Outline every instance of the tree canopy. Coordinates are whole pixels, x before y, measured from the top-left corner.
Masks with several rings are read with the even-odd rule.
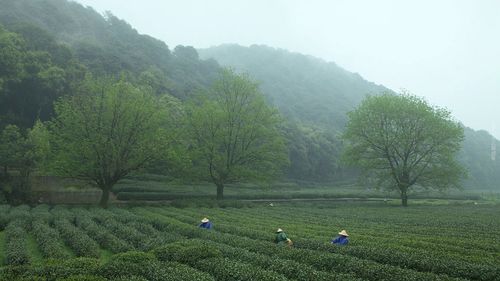
[[[276,176],[287,161],[285,141],[279,129],[281,119],[277,110],[267,105],[256,84],[245,75],[237,75],[231,70],[224,70],[220,77],[209,91],[202,94],[188,106],[187,119],[188,138],[191,143],[193,159],[195,167],[201,169],[202,177],[209,179],[217,186],[217,199],[223,199],[224,183],[247,180],[264,180]]]
[[[15,125],[8,125],[1,131],[0,138],[0,167],[2,167],[0,174],[0,186],[2,194],[9,203],[14,204],[26,203],[29,199],[31,188],[31,183],[30,174],[35,170],[36,166],[43,162],[47,153],[48,137],[46,129],[41,122],[37,122],[33,128],[23,132],[20,128]]]
[[[168,104],[152,94],[150,89],[136,87],[129,83],[122,81],[114,82],[107,80],[102,81],[88,80],[82,87],[77,95],[66,97],[56,102],[55,107],[56,116],[50,125],[52,136],[52,145],[54,153],[53,170],[60,175],[89,181],[104,191],[99,205],[106,207],[110,191],[113,185],[130,173],[141,168],[166,153],[166,148],[169,142],[169,119]]]
[[[343,155],[345,161],[362,169],[366,178],[374,180],[377,187],[383,186],[398,190],[401,195],[403,207],[407,205],[407,192],[409,188],[415,185],[423,187],[441,189],[458,186],[465,173],[464,169],[455,158],[460,150],[464,135],[463,127],[457,122],[452,119],[449,111],[429,105],[424,99],[405,93],[401,95],[386,94],[367,97],[358,108],[348,114],[349,119],[343,137],[347,142]]]

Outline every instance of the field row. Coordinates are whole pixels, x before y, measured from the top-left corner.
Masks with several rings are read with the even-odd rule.
[[[498,239],[497,235],[485,235],[485,241],[474,241],[468,255],[460,246],[470,239],[468,235],[437,236],[432,239],[418,233],[412,233],[412,225],[432,228],[432,224],[423,223],[419,210],[415,210],[402,220],[394,219],[393,223],[398,225],[399,231],[391,240],[390,228],[385,232],[380,227],[383,223],[361,228],[365,219],[355,218],[363,208],[359,207],[343,218],[352,220],[348,225],[351,232],[351,244],[342,248],[332,246],[328,241],[344,220],[331,219],[331,215],[344,211],[344,207],[327,209],[287,206],[237,209],[203,208],[141,207],[126,209],[70,208],[60,207],[50,208],[44,205],[33,208],[23,206],[12,208],[1,206],[0,225],[3,230],[0,236],[0,252],[6,264],[2,269],[2,277],[11,280],[29,275],[40,276],[42,281],[85,274],[101,280],[117,280],[134,276],[146,276],[146,280],[171,280],[161,275],[174,271],[183,271],[187,279],[200,275],[201,280],[289,280],[500,280],[498,243],[483,246],[483,242]],[[278,227],[284,228],[295,243],[295,249],[283,248],[273,245],[274,231]],[[215,224],[215,231],[204,231],[195,227],[202,216],[209,216]],[[148,262],[150,275],[143,275],[138,268],[128,264],[139,264]],[[497,209],[485,210],[483,218],[484,227],[489,227],[489,212]],[[461,227],[450,225],[444,232],[459,231]],[[372,208],[371,212],[377,211],[381,214],[392,210]],[[78,267],[77,259],[90,268]],[[373,239],[372,233],[379,233],[381,239]],[[61,267],[57,261],[64,261],[65,266]],[[474,214],[480,219],[480,210]]]

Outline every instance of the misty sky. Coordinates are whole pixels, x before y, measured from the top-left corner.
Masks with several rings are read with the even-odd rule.
[[[253,44],[265,44],[319,57],[336,63],[350,71],[359,73],[367,79],[395,90],[404,88],[420,96],[425,96],[433,104],[446,107],[451,110],[456,118],[472,128],[490,130],[500,139],[500,0],[416,0],[412,1],[396,0],[304,0],[300,1],[288,0],[186,0],[172,1],[150,0],[76,0],[101,12],[108,10],[118,17],[124,19],[140,32],[165,41],[171,48],[179,44],[202,48],[225,43],[236,43],[247,46]]]

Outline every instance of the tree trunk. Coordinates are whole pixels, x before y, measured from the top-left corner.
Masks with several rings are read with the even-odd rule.
[[[216,183],[217,189],[217,200],[222,200],[223,198],[224,184],[222,182],[218,182]]]
[[[407,192],[407,187],[403,188],[401,188],[401,195],[402,205],[403,207],[407,207],[408,206],[407,201],[408,201]]]
[[[103,208],[107,208],[108,207],[108,203],[109,199],[110,188],[104,187],[106,188],[100,188],[102,189],[102,193],[101,198],[99,204],[99,206]]]

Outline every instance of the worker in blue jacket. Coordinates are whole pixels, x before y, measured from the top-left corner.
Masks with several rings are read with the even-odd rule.
[[[340,234],[335,239],[331,240],[331,243],[337,245],[347,245],[349,241],[348,236],[349,236],[346,231],[347,230],[343,230],[337,234]]]
[[[208,229],[212,229],[213,227],[212,223],[210,222],[208,218],[204,218],[201,220],[201,224],[199,224],[200,229],[201,228]]]

